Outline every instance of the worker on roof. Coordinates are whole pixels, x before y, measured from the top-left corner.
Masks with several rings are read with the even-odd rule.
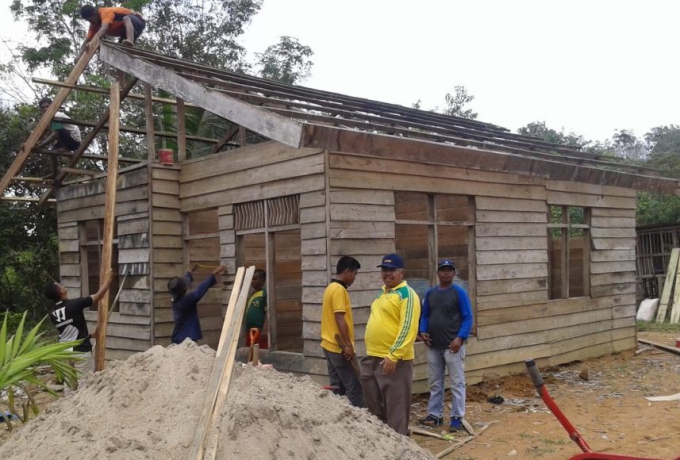
[[[171,338],[173,344],[180,344],[187,338],[193,341],[197,341],[203,338],[202,332],[197,309],[197,304],[212,286],[217,284],[216,277],[226,272],[226,267],[221,265],[214,269],[212,273],[202,281],[198,287],[193,291],[187,293],[193,280],[192,271],[194,271],[199,267],[197,264],[183,277],[174,277],[169,281],[167,286],[169,292],[172,296],[172,304],[173,318],[175,325]]]
[[[39,150],[45,148],[53,144],[50,148],[54,153],[74,152],[81,146],[81,133],[79,128],[75,125],[66,122],[69,118],[63,111],[57,111],[54,118],[50,124],[50,133],[34,149]],[[44,98],[39,101],[39,108],[43,114],[47,111],[52,103],[52,99],[48,98]]]
[[[119,42],[124,45],[132,47],[144,30],[146,22],[141,14],[129,9],[120,7],[98,8],[98,9],[91,5],[84,5],[80,11],[81,17],[89,22],[90,26],[88,32],[77,59],[81,57],[87,49],[89,42],[95,38],[100,39],[105,35],[119,38]]]

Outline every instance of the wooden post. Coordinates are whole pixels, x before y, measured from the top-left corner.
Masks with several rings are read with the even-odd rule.
[[[155,147],[154,124],[153,110],[152,91],[152,87],[148,83],[144,83],[145,105],[146,127],[148,158],[149,164],[155,159]]]
[[[243,126],[239,126],[238,130],[239,144],[241,148],[246,146],[247,144],[247,131],[245,127]]]
[[[180,98],[177,98],[176,112],[177,120],[177,139],[178,161],[181,162],[186,160],[186,130],[185,107],[184,100]]]
[[[106,195],[103,240],[100,275],[100,286],[104,282],[106,275],[112,264],[113,240],[115,220],[116,189],[118,166],[119,123],[120,113],[120,87],[118,82],[111,85],[110,102],[108,164],[106,184]],[[98,309],[98,331],[95,349],[95,370],[100,371],[104,369],[105,363],[106,337],[110,297],[107,293],[100,302]]]
[[[561,299],[569,299],[569,219],[569,208],[566,206],[561,206],[561,222],[563,226],[561,230]]]

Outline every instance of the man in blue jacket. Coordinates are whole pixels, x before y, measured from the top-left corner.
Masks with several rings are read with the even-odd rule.
[[[197,310],[197,304],[206,293],[210,287],[214,286],[217,282],[215,277],[227,271],[225,267],[220,265],[193,291],[186,293],[193,279],[191,271],[187,272],[185,277],[173,277],[168,283],[168,290],[173,297],[172,302],[173,317],[175,325],[172,335],[172,343],[177,344],[181,344],[187,337],[193,341],[197,341],[203,338]]]
[[[448,369],[451,381],[452,402],[449,430],[453,432],[463,429],[462,420],[465,414],[466,387],[464,371],[465,343],[471,331],[473,320],[469,297],[464,289],[454,284],[455,266],[451,260],[443,260],[438,265],[439,285],[428,290],[424,297],[418,337],[428,346],[428,372],[430,388],[430,397],[428,405],[428,415],[418,422],[424,426],[436,427],[443,425],[445,368]]]

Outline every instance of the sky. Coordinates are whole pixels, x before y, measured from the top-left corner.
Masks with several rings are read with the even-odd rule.
[[[539,0],[342,0],[264,0],[263,8],[248,27],[240,42],[252,53],[260,52],[284,35],[295,37],[314,51],[312,75],[301,84],[309,87],[408,106],[420,99],[425,109],[444,105],[444,95],[463,85],[476,98],[469,106],[479,114],[479,120],[504,126],[514,131],[532,121],[545,121],[549,127],[571,131],[593,140],[606,140],[618,129],[632,129],[639,137],[657,125],[680,124],[680,29],[677,24],[680,16],[680,1]],[[1,14],[0,36],[23,40],[27,37],[24,24],[14,23],[11,14]]]

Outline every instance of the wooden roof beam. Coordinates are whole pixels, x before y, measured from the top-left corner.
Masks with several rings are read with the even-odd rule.
[[[73,157],[73,152],[56,152],[48,150],[35,150],[31,153],[42,155],[52,155],[64,157]],[[101,155],[88,154],[84,154],[79,158],[100,161],[108,161],[108,157]],[[140,163],[146,160],[136,158],[126,157],[119,157],[118,161],[122,163]]]
[[[80,169],[68,167],[63,167],[59,169],[61,170],[60,171],[65,174],[76,174],[81,175],[94,176],[98,175],[102,173],[102,171],[97,171]]]
[[[318,100],[335,101],[341,104],[351,103],[358,104],[364,108],[371,108],[371,110],[390,111],[405,114],[418,114],[429,115],[438,120],[455,121],[463,125],[476,127],[483,130],[487,129],[495,131],[508,132],[506,128],[482,121],[459,118],[440,114],[427,112],[395,104],[344,95],[327,91],[314,89],[302,86],[285,84],[274,81],[239,73],[218,69],[186,60],[178,59],[136,48],[132,49],[119,47],[119,49],[125,49],[126,53],[140,56],[163,65],[188,68],[198,72],[204,72],[219,77],[256,86],[263,89],[267,88],[292,93],[293,97],[302,96],[314,97]]]
[[[272,113],[205,87],[195,82],[179,76],[167,69],[132,56],[105,43],[101,48],[100,57],[103,61],[140,79],[207,110],[270,139],[274,140],[295,148],[300,148],[302,132],[302,124],[279,115]]]
[[[404,129],[417,136],[419,130],[425,130],[430,137],[451,134],[461,139],[504,145],[529,151],[538,151],[551,154],[554,152],[574,157],[609,162],[609,157],[581,151],[577,148],[550,143],[537,138],[515,134],[505,131],[480,130],[462,125],[458,118],[439,115],[435,120],[428,112],[417,111],[406,118],[397,113],[386,113],[349,103],[343,104],[331,101],[322,101],[312,97],[247,85],[227,80],[216,71],[210,73],[210,77],[179,71],[179,75],[198,82],[215,86],[214,90],[219,91],[241,100],[251,101],[269,108],[270,105],[297,107],[303,110],[294,114],[305,114],[304,110],[331,113],[331,115],[340,114],[346,118],[337,118],[334,125],[346,120],[350,124],[359,119],[371,122],[365,126],[370,127],[376,122],[380,124],[393,123],[395,127]],[[270,111],[294,118],[281,108]],[[310,117],[320,116],[310,113]],[[282,98],[290,98],[296,100],[287,100]]]
[[[109,91],[106,89],[92,86],[82,85],[71,85],[60,81],[37,78],[31,78],[34,83],[63,88],[69,88],[73,90],[109,95]],[[174,105],[178,104],[176,100],[167,98],[153,97],[152,102]],[[142,94],[131,93],[126,97],[129,98],[139,100],[144,100],[145,96]],[[197,107],[193,104],[185,103],[185,107]]]
[[[75,167],[85,151],[99,133],[103,126],[107,123],[109,116],[109,111],[108,108],[92,130],[81,143],[78,149],[74,152],[67,165],[67,167],[71,168]],[[130,92],[133,87],[137,83],[138,79],[136,77],[131,79],[121,91],[120,100],[123,100]],[[52,194],[54,189],[50,189],[42,197],[39,205],[43,205]],[[58,171],[55,181],[60,182],[64,179],[65,173]],[[52,113],[49,119],[50,120],[54,117],[54,113]],[[61,89],[64,90],[71,91],[68,89]]]
[[[474,169],[542,177],[551,180],[571,181],[602,185],[607,185],[671,195],[679,193],[678,180],[639,175],[592,167],[563,163],[553,160],[523,157],[507,153],[478,149],[474,149],[447,144],[410,139],[319,125],[305,125],[303,140],[303,147],[318,148],[361,155]]]
[[[39,202],[41,198],[27,197],[12,197],[2,196],[1,198],[0,196],[0,201],[13,202]],[[54,203],[57,201],[54,199],[50,199],[46,201],[50,203]]]
[[[54,98],[48,109],[44,113],[13,161],[0,180],[0,196],[5,191],[10,183],[12,178],[18,175],[31,152],[41,138],[54,116],[70,93],[72,89],[66,88],[62,88]],[[71,84],[75,84],[93,56],[100,46],[100,41],[96,38],[90,42],[87,52],[82,55],[67,78],[66,83]]]
[[[46,183],[50,183],[53,181],[52,180],[48,178],[36,177],[32,177],[18,176],[13,178],[12,177],[12,181],[20,182],[33,183],[42,184]]]
[[[96,127],[97,123],[82,120],[72,119],[66,119],[55,117],[54,120],[79,126],[92,127]],[[118,131],[136,134],[146,135],[148,133],[145,129],[126,126],[121,126]],[[198,142],[209,143],[213,143],[217,144],[221,140],[190,135],[186,135],[186,139]],[[154,131],[154,135],[161,137],[176,139],[177,137],[177,133],[168,132]],[[101,128],[101,130],[109,130],[109,124],[104,124]]]

